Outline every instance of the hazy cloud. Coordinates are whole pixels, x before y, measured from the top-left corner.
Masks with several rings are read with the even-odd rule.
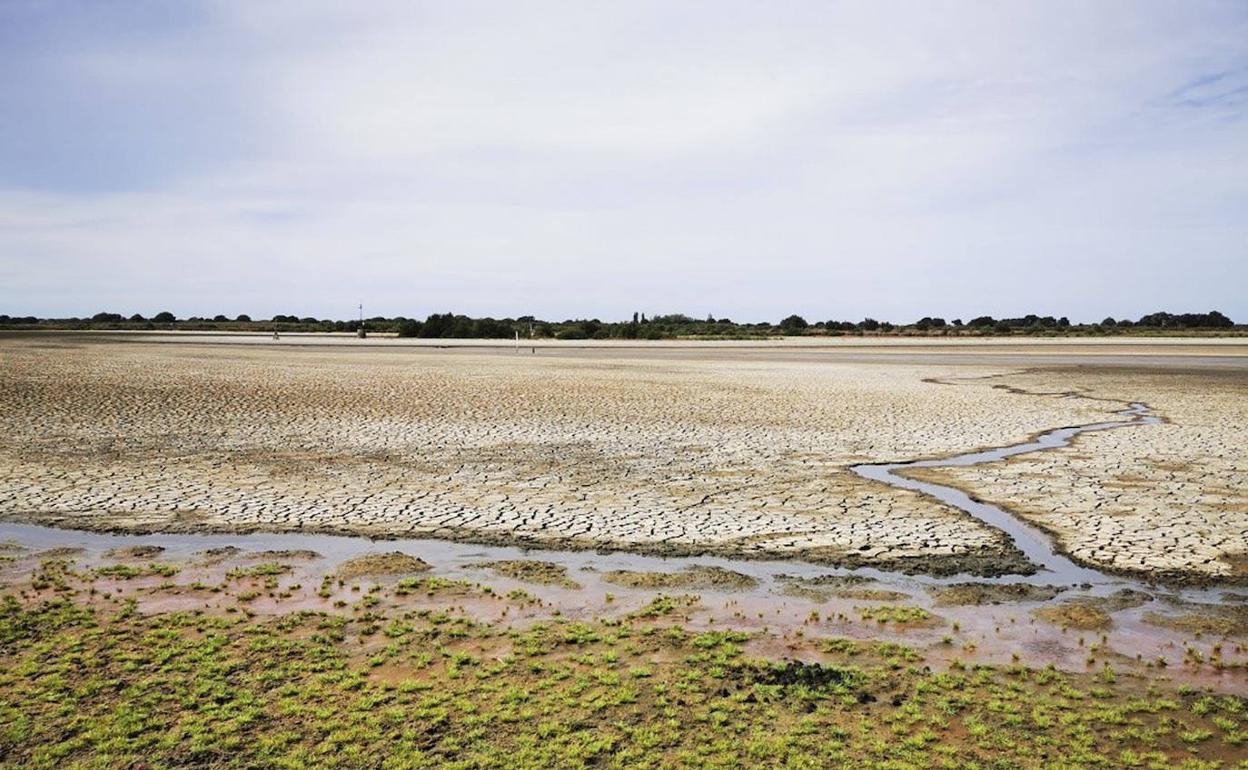
[[[94,4],[18,2],[0,9],[0,313],[45,315],[174,310],[182,315],[251,312],[346,317],[358,300],[375,313],[421,315],[434,311],[620,318],[636,309],[774,320],[794,310],[813,319],[1043,312],[1077,318],[1217,308],[1248,321],[1248,11],[1242,3],[436,3],[235,2]]]

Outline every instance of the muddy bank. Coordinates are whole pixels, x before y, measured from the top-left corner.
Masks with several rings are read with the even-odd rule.
[[[389,553],[364,555],[348,559],[338,566],[335,573],[338,578],[346,580],[367,577],[375,577],[401,575],[430,571],[430,565],[422,559],[398,551]]]
[[[615,570],[602,573],[602,579],[608,583],[633,588],[664,589],[703,589],[735,591],[755,588],[759,582],[753,577],[734,571],[718,567],[709,567],[693,565],[680,572],[651,572],[628,570]]]
[[[567,567],[547,561],[525,560],[500,560],[469,565],[474,567],[487,569],[499,575],[524,582],[546,585],[556,585],[564,588],[579,589],[581,585],[569,577]]]
[[[474,545],[542,550],[564,550],[577,552],[628,553],[665,558],[691,558],[705,556],[765,562],[800,561],[836,568],[853,569],[868,568],[914,576],[951,577],[961,575],[990,578],[1012,575],[1036,575],[1036,566],[1028,561],[1022,552],[1003,543],[1000,551],[993,547],[967,548],[962,553],[943,555],[865,556],[858,552],[823,547],[795,549],[781,553],[741,544],[687,544],[622,542],[608,543],[553,536],[540,538],[456,528],[435,528],[428,531],[388,531],[375,526],[287,525],[239,525],[175,514],[153,514],[139,520],[95,513],[26,513],[6,514],[2,520],[16,523],[117,535],[176,535],[217,534],[221,535],[296,534],[360,537],[378,541],[427,538]]]
[[[1051,606],[1041,608],[1034,611],[1035,616],[1061,627],[1082,630],[1104,630],[1113,626],[1112,616],[1124,610],[1137,608],[1152,602],[1152,596],[1142,591],[1131,589],[1123,589],[1106,596],[1072,598]]]
[[[1067,589],[1063,586],[1043,586],[1020,584],[961,583],[945,586],[932,586],[927,589],[938,606],[947,605],[978,605],[997,604],[1009,602],[1037,602],[1050,600]]]
[[[784,587],[783,591],[786,595],[799,597],[821,602],[834,598],[868,601],[896,601],[911,598],[909,593],[888,589],[875,580],[858,575],[823,575],[811,577],[798,577],[787,575],[778,575],[777,579]]]

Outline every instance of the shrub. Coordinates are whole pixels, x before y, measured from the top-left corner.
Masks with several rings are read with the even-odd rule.
[[[794,314],[787,317],[782,320],[779,325],[781,329],[786,332],[795,332],[805,330],[810,325],[802,316]]]

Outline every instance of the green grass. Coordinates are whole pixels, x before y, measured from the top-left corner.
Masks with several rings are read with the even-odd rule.
[[[150,563],[142,565],[119,564],[99,567],[94,570],[95,574],[100,577],[119,579],[129,579],[141,577],[155,576],[170,577],[177,574],[181,570],[176,565],[160,563]]]
[[[508,602],[485,588],[433,578],[410,578],[389,589],[376,589],[339,613],[304,611],[275,616],[195,611],[143,615],[132,601],[105,601],[78,594],[4,596],[0,601],[0,768],[375,768],[389,770],[420,768],[864,768],[875,770],[934,768],[1248,768],[1244,734],[1248,711],[1243,698],[1143,682],[1131,674],[1066,674],[1050,668],[972,667],[942,673],[925,667],[922,651],[889,642],[815,639],[821,663],[753,658],[748,651],[755,637],[740,631],[696,631],[682,627],[678,613],[693,597],[662,597],[632,617],[615,620],[554,620],[523,627],[477,621],[453,607],[402,607],[402,603],[447,591],[453,603],[470,593],[483,601]],[[55,578],[72,586],[76,578],[61,565],[48,565]]]
[[[862,620],[867,621],[873,620],[881,624],[890,623],[905,625],[928,622],[933,617],[930,613],[922,608],[904,605],[883,605],[879,606],[866,606],[856,608]]]

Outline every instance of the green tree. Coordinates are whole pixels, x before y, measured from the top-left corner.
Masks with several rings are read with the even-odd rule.
[[[791,333],[803,331],[809,327],[808,322],[800,315],[794,314],[782,319],[779,325],[780,329],[786,333]]]

